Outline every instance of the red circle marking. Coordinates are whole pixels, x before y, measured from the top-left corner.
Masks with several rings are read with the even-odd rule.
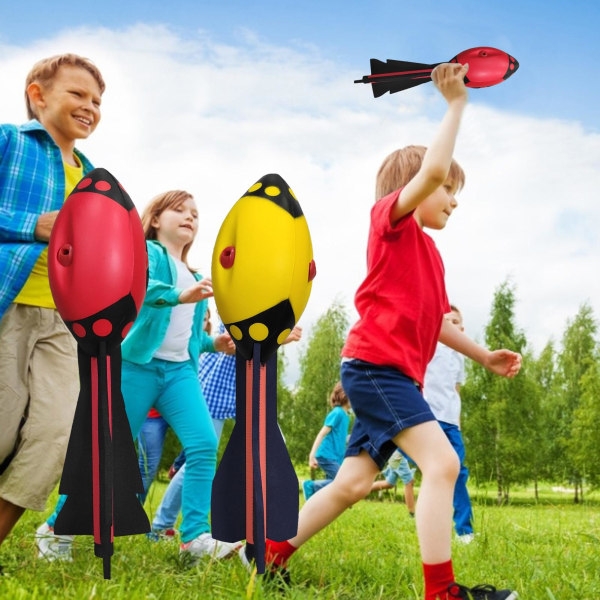
[[[82,189],[87,187],[92,183],[92,179],[88,177],[86,178],[81,180],[77,186],[78,189]]]
[[[222,267],[228,269],[232,267],[234,263],[235,257],[235,248],[236,247],[232,246],[227,247],[221,252],[219,260]]]
[[[125,326],[122,331],[122,338],[124,339],[133,325],[133,321],[132,321]]]
[[[308,278],[308,282],[312,281],[315,278],[316,274],[316,265],[314,259],[309,263]]]
[[[101,180],[103,181],[100,181],[96,182],[95,187],[97,190],[106,192],[106,191],[110,190],[112,186],[106,181]]]
[[[79,337],[83,337],[86,335],[86,331],[84,327],[80,324],[79,323],[75,323],[72,327],[74,333]]]
[[[92,327],[95,334],[101,337],[107,336],[111,333],[112,329],[112,325],[110,321],[106,319],[100,319],[95,321]]]

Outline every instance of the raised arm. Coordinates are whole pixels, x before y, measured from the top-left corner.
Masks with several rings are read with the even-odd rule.
[[[393,224],[412,211],[426,198],[445,182],[450,168],[461,117],[468,98],[468,93],[463,81],[469,65],[445,63],[436,67],[432,73],[432,80],[449,105],[441,123],[436,136],[426,152],[420,169],[413,179],[404,188],[390,214],[390,219]]]
[[[499,375],[510,378],[514,377],[520,370],[522,358],[520,354],[506,349],[491,351],[481,346],[475,342],[448,320],[443,319],[439,339],[442,343],[476,361],[492,372]]]

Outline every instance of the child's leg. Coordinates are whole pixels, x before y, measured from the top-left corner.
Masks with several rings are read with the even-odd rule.
[[[156,475],[161,460],[165,437],[168,427],[167,422],[161,417],[148,417],[144,422],[137,438],[138,442],[139,465],[144,488],[144,493],[139,495],[140,502],[144,504],[151,485]]]
[[[394,438],[394,442],[415,461],[422,473],[422,480],[416,507],[416,523],[422,559],[425,564],[437,564],[449,561],[451,555],[452,504],[455,484],[459,468],[459,459],[438,423],[433,420],[403,430]]]
[[[330,523],[349,507],[366,496],[370,492],[374,479],[379,471],[378,467],[368,454],[363,451],[357,456],[345,458],[333,482],[318,493],[312,496],[303,506],[299,514],[298,534],[288,542],[296,549]]]
[[[178,515],[182,505],[182,497],[183,485],[186,468],[185,463],[174,476],[167,488],[155,515],[152,524],[152,529],[165,529],[174,528]]]
[[[186,456],[186,471],[183,480],[181,538],[185,544],[201,534],[210,532],[209,517],[212,483],[216,467],[217,439],[210,415],[205,401],[202,395],[199,380],[190,362],[185,363],[173,363],[169,366],[163,394],[157,403],[157,409],[173,429],[183,446]]]

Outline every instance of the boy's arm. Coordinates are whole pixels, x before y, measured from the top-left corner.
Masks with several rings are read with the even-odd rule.
[[[327,434],[331,431],[331,427],[327,426],[323,426],[317,435],[314,442],[309,455],[309,466],[312,468],[317,468],[318,464],[316,458],[316,453],[321,443]]]
[[[467,89],[464,84],[464,77],[468,69],[468,65],[446,63],[436,66],[432,73],[432,78],[435,84],[448,103],[448,107],[433,143],[429,147],[424,156],[422,164],[416,176],[406,185],[391,211],[390,220],[393,224],[412,211],[427,197],[445,182],[451,165],[453,152],[463,110],[466,104],[468,96]]]
[[[481,346],[472,340],[455,326],[445,319],[442,319],[442,326],[439,337],[440,342],[476,361],[492,372],[496,374],[511,378],[515,376],[519,371],[521,366],[521,355],[506,349],[491,351]]]

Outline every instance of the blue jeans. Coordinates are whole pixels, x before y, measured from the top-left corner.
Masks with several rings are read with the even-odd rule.
[[[161,459],[165,437],[168,428],[168,424],[163,417],[148,417],[144,422],[138,436],[138,460],[144,488],[144,493],[139,495],[140,502],[144,504],[151,485],[156,475]]]
[[[174,527],[180,510],[182,506],[182,493],[186,468],[186,464],[184,463],[170,482],[161,501],[152,523],[152,529],[168,529]],[[212,418],[212,421],[218,441],[220,438],[225,420]]]
[[[317,457],[317,461],[319,466],[325,473],[327,479],[321,480],[317,480],[313,481],[313,487],[314,493],[331,483],[335,477],[341,465],[336,461],[323,458]]]
[[[453,517],[456,533],[462,535],[473,533],[473,517],[472,508],[467,488],[467,482],[469,474],[469,469],[464,465],[465,453],[465,447],[460,429],[455,425],[443,422],[439,422],[452,446],[455,450],[460,460],[460,471],[455,486],[453,501],[454,511]]]
[[[183,542],[188,542],[203,533],[210,531],[209,517],[212,482],[215,473],[217,446],[217,440],[206,403],[202,394],[196,371],[191,361],[177,363],[153,358],[148,364],[140,365],[123,360],[122,371],[122,390],[126,409],[133,436],[136,437],[151,407],[155,407],[173,429],[182,444],[186,454],[186,476],[183,481],[181,538]]]

